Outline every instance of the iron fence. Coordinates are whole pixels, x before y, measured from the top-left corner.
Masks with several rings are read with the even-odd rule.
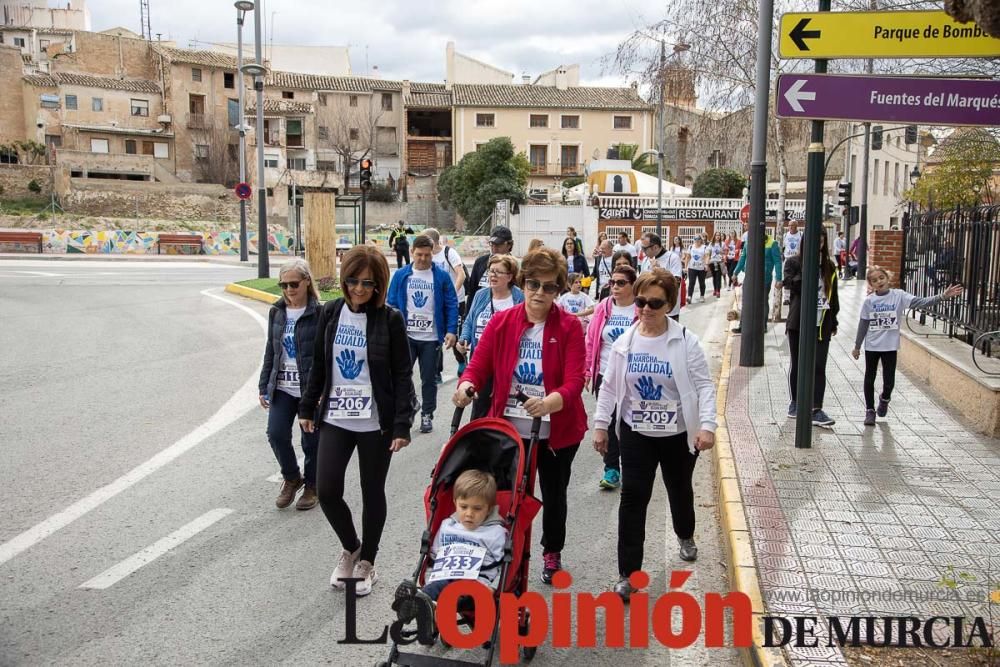
[[[935,328],[941,327],[943,334],[963,340],[988,356],[1000,351],[1000,205],[942,211],[936,211],[904,217],[901,285],[904,290],[921,297],[938,294],[951,284],[960,283],[966,288],[961,297],[936,304],[924,310],[919,317],[922,324],[930,317]]]

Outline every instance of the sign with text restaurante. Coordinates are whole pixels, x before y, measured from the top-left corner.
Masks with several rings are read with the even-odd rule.
[[[662,209],[662,219],[670,221],[681,221],[685,220],[704,221],[740,221],[740,208],[680,208],[674,207]],[[621,207],[616,208],[602,207],[599,211],[599,218],[606,220],[656,221],[657,217],[657,208],[643,208]],[[785,210],[785,220],[803,219],[804,211]],[[777,214],[776,209],[768,209],[766,213],[767,219],[774,220]]]

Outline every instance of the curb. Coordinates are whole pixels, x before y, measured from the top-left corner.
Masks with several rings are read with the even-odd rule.
[[[748,527],[725,415],[731,369],[733,334],[729,333],[724,349],[717,393],[716,470],[718,485],[720,516],[723,535],[728,545],[728,565],[732,590],[746,594],[750,599],[753,613],[752,634],[753,644],[749,647],[739,649],[745,665],[749,667],[787,667],[789,663],[780,649],[764,647],[761,619],[766,613],[759,582],[758,570]]]
[[[275,303],[279,298],[278,296],[264,291],[248,287],[234,283],[230,283],[225,286],[225,291],[237,295],[254,300],[270,304]]]
[[[239,262],[224,259],[222,255],[156,255],[112,253],[0,253],[0,259],[7,260],[77,261],[95,261],[165,263],[178,262],[182,261],[231,266],[235,268],[254,268],[258,266],[257,261]]]

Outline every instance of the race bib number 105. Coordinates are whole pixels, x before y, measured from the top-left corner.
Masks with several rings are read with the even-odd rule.
[[[407,323],[407,330],[411,333],[421,333],[430,332],[433,326],[433,322],[431,318],[424,314],[414,313],[409,316]]]

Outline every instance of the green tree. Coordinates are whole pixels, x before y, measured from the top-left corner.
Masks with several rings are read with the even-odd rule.
[[[912,189],[906,192],[905,198],[927,209],[947,209],[963,206],[991,205],[998,201],[997,181],[993,177],[994,169],[1000,169],[1000,144],[989,131],[979,128],[958,130],[942,141],[928,160],[928,167]]]
[[[648,151],[638,155],[638,146],[634,144],[618,144],[617,147],[620,160],[629,160],[632,164],[631,169],[656,177],[658,169],[655,151]],[[671,176],[669,169],[664,168],[663,178],[668,180]]]
[[[746,185],[746,180],[743,174],[731,169],[719,168],[717,169],[707,169],[699,174],[693,185],[692,192],[692,197],[740,198],[743,194],[743,190]]]
[[[523,204],[526,200],[525,191],[530,171],[530,164],[524,152],[516,153],[509,137],[498,137],[479,147],[477,151],[466,154],[460,161],[443,172],[438,182],[438,195],[440,203],[446,208],[452,208],[474,227],[486,220],[493,211],[497,200],[507,199],[514,203]]]

